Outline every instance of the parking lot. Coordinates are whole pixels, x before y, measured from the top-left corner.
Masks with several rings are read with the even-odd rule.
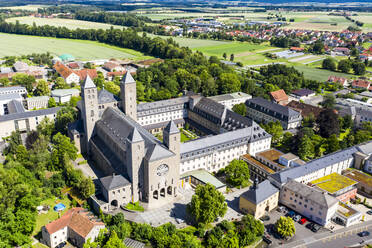
[[[287,243],[293,242],[299,240],[305,240],[309,239],[310,240],[314,234],[310,229],[306,228],[307,223],[308,224],[312,222],[308,221],[302,225],[298,222],[295,222],[295,227],[296,231],[295,235],[291,239],[287,241],[283,239],[282,239],[276,235],[271,230],[277,220],[282,216],[286,216],[286,214],[282,213],[277,210],[278,208],[267,214],[270,218],[270,220],[264,221],[265,231],[266,235],[269,235],[269,239],[273,242],[270,247],[285,247]],[[317,233],[327,232],[328,230],[322,227],[321,227]]]

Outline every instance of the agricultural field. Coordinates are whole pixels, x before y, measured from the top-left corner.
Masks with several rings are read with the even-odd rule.
[[[340,77],[351,78],[355,77],[354,75],[337,72],[334,72],[327,70],[316,68],[310,67],[312,66],[300,65],[294,65],[295,69],[296,69],[299,71],[304,73],[305,78],[320,81],[327,81],[330,75],[334,75]]]
[[[113,25],[110,24],[93,22],[77,20],[70,19],[54,18],[40,18],[29,16],[25,16],[23,17],[19,17],[9,18],[5,21],[9,22],[14,23],[18,21],[22,24],[23,24],[33,25],[34,22],[37,26],[47,25],[59,27],[65,27],[71,29],[108,29],[112,27],[120,29],[124,28],[123,26]]]
[[[98,42],[67,39],[60,39],[44,37],[29,36],[10,34],[0,33],[0,47],[2,48],[0,51],[0,57],[16,55],[22,55],[34,53],[42,53],[49,52],[52,54],[57,56],[66,53],[73,55],[76,59],[81,60],[107,59],[114,58],[123,59],[128,58],[138,60],[149,58],[149,56],[145,56],[141,53],[130,49],[121,48],[104,44]]]
[[[221,41],[202,39],[198,39],[179,37],[165,36],[161,36],[147,33],[149,34],[146,35],[149,37],[160,37],[164,39],[168,39],[171,38],[175,41],[181,46],[189,47],[191,49],[199,48],[204,47],[217,46],[222,45],[229,44],[232,42],[226,41]],[[140,35],[142,34],[140,33],[139,33]]]
[[[22,6],[18,6],[4,7],[0,7],[0,9],[4,9],[19,10],[33,11],[37,11],[39,7],[40,8],[47,7],[47,5],[24,5]]]

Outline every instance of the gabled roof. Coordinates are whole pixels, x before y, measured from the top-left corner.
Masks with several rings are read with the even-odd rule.
[[[167,125],[164,131],[170,134],[178,133],[180,132],[173,120],[171,120]]]
[[[286,183],[283,187],[302,196],[306,199],[310,200],[317,203],[321,206],[326,207],[324,208],[328,209],[338,203],[338,199],[329,195],[325,192],[323,192],[315,188],[306,185],[301,183],[294,180],[290,180],[290,181]]]
[[[92,88],[96,88],[96,86],[92,80],[89,75],[87,75],[83,86],[84,89]]]
[[[118,102],[119,100],[119,98],[110,92],[104,89],[103,89],[98,92],[98,103],[101,104],[107,103]]]
[[[75,72],[80,78],[80,80],[86,80],[86,79],[88,75],[91,79],[95,79],[98,76],[97,71],[96,69],[81,69],[83,70],[75,71]]]
[[[67,78],[73,73],[77,75],[78,74],[74,73],[75,72],[60,62],[56,62],[58,63],[55,63],[53,67],[56,71],[59,74],[65,79]]]
[[[124,84],[135,83],[136,83],[136,82],[133,78],[130,72],[128,70],[125,75],[123,77],[121,82]]]
[[[279,89],[281,90],[274,91],[269,93],[273,100],[275,100],[277,102],[283,101],[287,101],[288,100],[288,96],[287,95],[283,89]]]
[[[136,127],[132,129],[132,131],[128,137],[128,141],[129,140],[134,143],[135,142],[139,142],[143,141],[143,139],[139,132],[138,131]]]
[[[247,107],[254,108],[260,112],[264,112],[271,115],[275,115],[276,118],[280,118],[280,116],[277,116],[275,113],[288,117],[291,117],[300,116],[300,113],[288,107],[284,106],[274,103],[260,97],[256,97],[248,100],[246,102]],[[270,110],[268,111],[270,112],[265,111],[264,109]],[[271,110],[274,113],[270,113]]]
[[[306,96],[312,94],[316,93],[315,92],[309,89],[297,89],[299,90],[295,90],[291,93],[293,94],[301,97],[302,96]]]
[[[111,175],[99,179],[104,188],[108,191],[114,189],[121,187],[123,187],[130,184],[130,182],[121,175]]]
[[[245,192],[240,196],[251,202],[255,204],[258,204],[263,201],[267,199],[271,196],[280,191],[277,188],[271,184],[269,180],[264,180],[264,181],[260,183],[255,187],[251,187],[248,191]]]
[[[44,226],[46,230],[50,235],[66,227],[70,228],[74,232],[80,236],[84,238],[88,235],[95,226],[104,226],[104,223],[98,219],[92,214],[87,210],[82,208],[76,207],[78,208],[73,208],[69,210],[60,218]]]

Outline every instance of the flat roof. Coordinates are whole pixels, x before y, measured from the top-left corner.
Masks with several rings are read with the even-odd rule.
[[[242,155],[243,160],[246,160],[261,168],[270,174],[274,174],[276,172],[270,168],[259,161],[252,157],[248,154],[244,154],[246,155]]]
[[[201,169],[197,170],[195,170],[193,171],[187,172],[181,175],[181,178],[189,177],[189,176],[193,177],[202,182],[206,184],[209,183],[215,187],[217,189],[227,186],[225,184],[220,181],[215,177],[211,174],[205,170]]]
[[[370,176],[357,170],[351,170],[351,171],[346,173],[345,176],[346,176],[358,182],[360,182],[369,186],[370,187],[372,187],[372,176]]]
[[[255,154],[257,155],[255,156],[261,156],[269,160],[274,161],[278,160],[280,156],[284,155],[285,154],[275,149],[270,149],[265,151]]]
[[[328,175],[323,177],[322,177],[310,182],[313,185],[330,193],[331,194],[333,194],[341,190],[351,186],[357,184],[357,182],[349,178],[344,176],[337,173],[332,173]]]

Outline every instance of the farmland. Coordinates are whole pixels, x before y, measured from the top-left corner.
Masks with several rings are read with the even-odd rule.
[[[39,7],[40,8],[46,7],[46,5],[24,5],[22,6],[3,7],[0,7],[0,9],[5,9],[18,10],[33,11],[37,11]]]
[[[113,58],[122,58],[139,59],[150,58],[141,53],[130,49],[126,49],[107,45],[96,42],[90,41],[51,38],[28,36],[9,34],[0,33],[0,47],[2,48],[0,51],[0,57],[15,55],[21,55],[35,53],[40,53],[49,52],[54,55],[60,55],[66,53],[68,53],[80,60],[106,59]]]
[[[301,72],[303,72],[305,77],[306,78],[324,82],[325,81],[329,78],[330,75],[338,76],[339,77],[351,78],[354,76],[350,74],[341,73],[337,72],[332,72],[328,70],[321,69],[315,68],[309,66],[303,65],[295,65],[294,68]]]
[[[114,28],[118,28],[122,29],[124,27],[122,26],[112,25],[110,24],[100,23],[70,19],[54,18],[40,18],[29,16],[25,16],[23,17],[17,17],[6,19],[8,20],[5,21],[14,23],[18,20],[21,24],[24,24],[33,25],[34,22],[37,26],[47,25],[59,27],[66,27],[70,29],[78,29],[76,28],[85,29],[108,29],[112,26],[114,26]]]

